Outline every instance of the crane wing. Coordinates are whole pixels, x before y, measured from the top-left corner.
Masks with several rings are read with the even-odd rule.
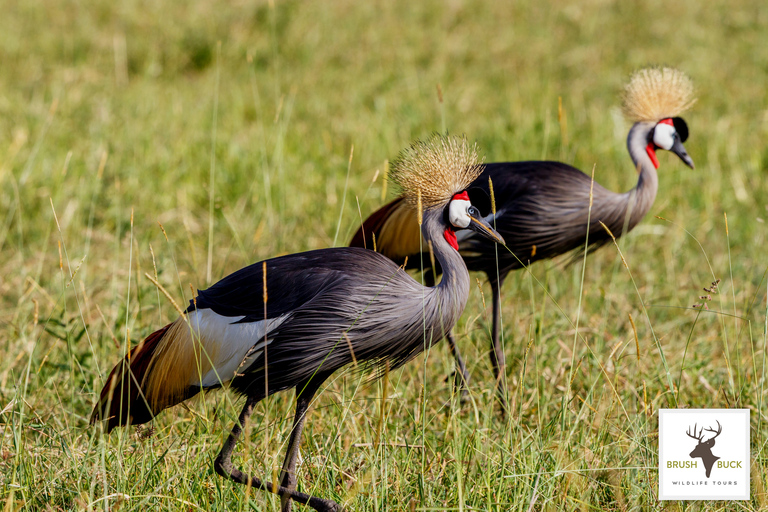
[[[356,268],[365,274],[366,266],[374,264],[370,255],[376,256],[378,266],[384,264],[395,274],[397,267],[392,262],[363,249],[335,248],[284,256],[251,265],[233,273],[199,294],[190,304],[182,317],[152,334],[132,349],[114,368],[108,377],[92,416],[92,421],[108,419],[107,429],[131,423],[144,423],[161,411],[192,396],[204,388],[217,387],[243,373],[263,356],[264,350],[273,340],[273,331],[288,321],[317,297],[354,278]]]
[[[487,179],[492,179],[497,205],[497,229],[507,241],[507,249],[499,247],[500,272],[505,272],[542,259],[548,259],[582,248],[586,240],[589,219],[589,244],[592,249],[600,247],[609,239],[599,222],[617,217],[612,208],[621,206],[621,195],[608,191],[581,171],[569,165],[551,161],[526,161],[488,164],[469,192],[473,204],[478,204],[484,214],[490,214],[490,190]],[[495,266],[495,251],[491,244],[470,232],[460,238],[460,248],[470,270],[484,270]],[[591,215],[589,209],[591,188],[594,200]],[[508,249],[512,254],[503,255]]]
[[[272,340],[271,333],[316,297],[349,278],[350,264],[364,259],[358,252],[366,255],[368,251],[345,248],[335,248],[288,255],[253,264],[231,274],[207,289],[198,291],[198,296],[191,301],[187,311],[192,329],[210,351],[211,365],[199,380],[201,387],[209,387],[230,379],[249,368],[260,356]]]
[[[504,273],[541,259],[548,259],[583,248],[589,231],[588,243],[591,251],[611,240],[599,222],[604,221],[615,234],[622,233],[626,209],[626,195],[614,193],[605,189],[580,170],[564,163],[552,161],[522,161],[486,164],[481,175],[467,190],[472,204],[478,208],[486,220],[496,227],[507,243],[507,248],[500,247],[468,230],[457,232],[460,250],[470,270],[488,271],[497,267],[497,248],[499,273]],[[370,215],[350,242],[351,246],[373,248],[373,234],[376,240],[376,250],[399,264],[409,257],[408,268],[421,268],[419,256],[423,246],[420,242],[418,226],[403,198],[397,198]],[[494,216],[489,179],[492,183],[496,209]],[[591,189],[594,198],[592,212],[589,211]]]

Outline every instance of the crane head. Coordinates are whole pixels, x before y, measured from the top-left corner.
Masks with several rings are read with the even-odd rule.
[[[465,191],[454,195],[446,208],[446,212],[447,220],[450,226],[455,229],[469,229],[494,242],[506,245],[503,237],[481,216],[480,212],[471,202],[468,193]],[[455,240],[455,234],[452,239]]]
[[[689,168],[694,168],[694,164],[692,159],[688,154],[683,144],[688,138],[688,127],[684,120],[680,117],[661,119],[649,133],[647,152],[656,167],[658,168],[658,161],[655,154],[655,149],[663,149],[675,153]]]

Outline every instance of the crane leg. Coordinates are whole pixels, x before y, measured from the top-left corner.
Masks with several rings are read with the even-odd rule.
[[[463,401],[468,398],[468,393],[469,375],[464,361],[456,344],[452,331],[449,331],[446,336],[450,349],[455,359],[456,369],[454,382],[455,390],[461,393],[460,399]]]
[[[500,289],[503,284],[504,279],[502,276],[498,281],[495,279],[490,279],[493,296],[492,300],[493,304],[492,333],[490,356],[495,378],[497,391],[497,395],[501,408],[502,416],[505,416],[508,412],[507,390],[506,379],[506,367],[504,347],[500,335],[501,320],[500,315],[501,302],[500,293]]]
[[[281,486],[290,490],[295,490],[297,481],[296,474],[296,467],[300,445],[300,441],[307,412],[310,404],[320,386],[330,374],[324,375],[320,375],[316,374],[313,378],[300,384],[296,389],[296,408],[293,426],[280,477],[281,481]],[[285,494],[281,496],[281,512],[291,512],[291,502],[292,496]]]
[[[215,472],[238,483],[277,494],[281,496],[288,495],[292,499],[300,503],[305,504],[319,512],[339,512],[343,510],[338,503],[303,493],[267,482],[263,482],[259,479],[243,473],[232,464],[231,456],[237,441],[248,418],[261,397],[248,397],[238,420],[224,444],[214,463]]]

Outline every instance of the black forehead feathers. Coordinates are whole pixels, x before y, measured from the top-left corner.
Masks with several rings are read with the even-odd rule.
[[[490,197],[487,191],[478,186],[474,186],[467,189],[471,204],[476,207],[483,217],[491,213],[492,207]]]
[[[689,131],[686,122],[680,117],[674,117],[672,119],[674,127],[676,131],[680,138],[680,142],[685,142],[689,135]]]
[[[444,206],[443,211],[443,222],[447,225],[451,226],[449,213],[450,211],[450,206],[453,200],[451,200]]]

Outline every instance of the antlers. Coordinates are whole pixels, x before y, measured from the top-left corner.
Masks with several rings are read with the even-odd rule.
[[[688,436],[695,439],[696,439],[700,444],[703,437],[703,426],[701,431],[700,431],[698,436],[694,435],[692,435],[688,430],[686,433]],[[693,434],[695,434],[697,425],[696,423],[693,430]]]
[[[707,441],[713,440],[720,435],[722,431],[722,427],[717,420],[718,430],[716,431],[710,428],[704,429],[703,427],[699,431],[698,435],[696,435],[697,424],[694,425],[693,434],[690,432],[690,428],[686,433],[691,438],[695,439],[701,444],[703,438],[703,434],[704,430],[715,433],[715,435]]]
[[[720,422],[716,420],[718,425],[718,430],[716,431],[712,429],[705,429],[708,431],[715,433],[715,437],[714,435],[711,439],[714,439],[719,436],[722,431],[722,426],[718,423]]]

